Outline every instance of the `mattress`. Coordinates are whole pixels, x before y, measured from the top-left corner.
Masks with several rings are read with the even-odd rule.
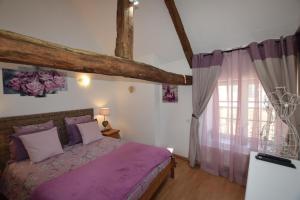
[[[121,140],[108,137],[105,137],[100,140],[87,145],[77,144],[78,145],[69,146],[64,149],[64,154],[58,155],[39,163],[33,164],[28,160],[19,162],[15,162],[8,165],[7,166],[4,171],[1,178],[0,189],[3,194],[9,199],[14,200],[25,200],[29,199],[32,191],[41,184],[46,181],[50,180],[84,165],[93,160],[108,153],[126,143],[126,141]],[[128,199],[133,200],[139,199],[146,190],[154,178],[167,166],[171,159],[167,159],[155,168],[140,182],[135,186],[135,190],[128,196]]]

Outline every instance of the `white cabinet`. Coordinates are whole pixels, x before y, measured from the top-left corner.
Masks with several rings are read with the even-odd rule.
[[[250,157],[248,176],[246,191],[246,200],[300,200],[300,161],[292,160],[292,162],[296,167],[298,169],[295,169],[263,161],[255,159],[256,152],[251,152]]]

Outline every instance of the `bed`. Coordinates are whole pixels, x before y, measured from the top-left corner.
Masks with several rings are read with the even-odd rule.
[[[30,199],[33,192],[45,185],[44,189],[51,187],[47,184],[73,173],[80,170],[78,173],[85,174],[84,168],[88,169],[88,167],[94,163],[96,167],[103,166],[110,161],[113,154],[121,153],[127,147],[134,146],[138,146],[141,144],[132,144],[129,142],[117,139],[106,137],[100,140],[87,145],[79,144],[64,147],[64,153],[33,165],[29,160],[7,164],[4,170],[3,166],[8,161],[7,135],[12,133],[12,125],[25,125],[32,124],[49,120],[53,120],[58,129],[59,138],[62,144],[67,144],[68,139],[66,133],[63,120],[65,116],[79,116],[87,114],[93,115],[93,109],[82,109],[84,110],[65,111],[61,112],[49,113],[15,117],[4,118],[0,119],[1,151],[2,154],[0,162],[3,169],[0,186],[2,192],[7,198],[16,200],[21,199]],[[150,199],[155,193],[159,187],[170,175],[174,178],[174,172],[175,162],[173,157],[169,156],[155,165],[143,178],[138,180],[123,199]],[[114,196],[110,190],[110,185],[106,182],[107,187],[103,189],[107,194],[106,199],[117,199],[121,197]],[[134,179],[134,175],[125,179]],[[101,169],[99,173],[101,178]],[[71,181],[73,177],[69,177]],[[111,186],[112,190],[115,187]],[[120,167],[123,166],[121,162]],[[113,166],[119,166],[115,164]],[[123,185],[119,185],[117,188]],[[121,156],[126,157],[127,155]],[[114,168],[119,170],[117,167]]]

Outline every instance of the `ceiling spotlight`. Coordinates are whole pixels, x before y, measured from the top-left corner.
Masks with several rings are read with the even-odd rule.
[[[139,2],[138,0],[129,0],[130,3],[133,3],[134,6],[136,6],[140,3]]]

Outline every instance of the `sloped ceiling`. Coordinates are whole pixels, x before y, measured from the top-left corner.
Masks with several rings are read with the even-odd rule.
[[[182,0],[177,0],[176,2],[181,15],[193,48],[194,53],[207,52],[217,49],[223,49],[232,48],[248,44],[250,42],[263,40],[273,38],[278,38],[283,35],[294,34],[300,24],[300,0],[214,0],[190,0],[186,3]]]
[[[260,41],[271,38],[277,38],[283,35],[293,34],[300,24],[300,0],[175,0],[192,47],[195,53],[209,52],[215,49],[226,49],[241,46],[253,41]],[[99,52],[104,54],[113,55],[114,51],[116,32],[116,8],[117,0],[28,0],[24,1],[16,0],[0,0],[0,28],[9,30],[70,46]],[[140,4],[135,13],[135,37],[134,52],[135,58],[151,55],[157,56],[162,64],[185,58],[171,20],[163,0],[140,0]]]

